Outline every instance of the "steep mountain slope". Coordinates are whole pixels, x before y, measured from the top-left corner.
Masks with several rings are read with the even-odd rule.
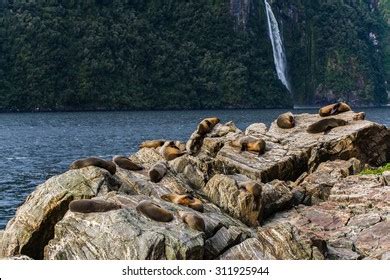
[[[289,77],[294,93],[293,99],[276,74],[268,31],[264,0],[188,0],[184,1],[174,0],[161,1],[151,0],[0,0],[0,110],[58,110],[232,108],[289,107],[293,104],[314,104],[344,99],[356,104],[377,104],[386,103],[385,81],[385,69],[390,63],[383,64],[384,35],[387,28],[375,1],[268,0],[279,23],[285,45]]]

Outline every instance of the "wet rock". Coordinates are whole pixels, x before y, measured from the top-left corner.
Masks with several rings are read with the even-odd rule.
[[[35,259],[41,259],[43,256],[43,248],[52,237],[54,226],[64,215],[68,211],[68,206],[71,201],[76,199],[89,198],[96,196],[101,192],[105,193],[107,189],[115,188],[110,184],[113,182],[110,173],[104,169],[93,167],[89,167],[75,170],[71,170],[61,175],[53,177],[43,184],[38,186],[34,192],[29,195],[23,205],[19,207],[14,218],[9,221],[3,235],[3,241],[1,245],[0,252],[1,256],[27,255]]]

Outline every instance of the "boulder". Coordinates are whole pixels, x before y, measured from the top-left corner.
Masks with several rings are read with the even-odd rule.
[[[254,226],[259,224],[259,219],[262,214],[261,196],[257,197],[254,196],[250,193],[240,189],[238,182],[247,181],[251,179],[241,175],[223,175],[219,174],[211,178],[203,189],[203,191],[211,202],[218,206],[231,216],[240,220],[248,225]]]
[[[53,236],[54,226],[61,220],[68,209],[69,203],[75,199],[89,198],[94,197],[109,190],[118,188],[118,183],[107,170],[96,167],[87,167],[81,169],[71,170],[61,175],[53,177],[43,184],[38,186],[35,191],[30,194],[22,206],[18,208],[14,218],[10,220],[3,234],[3,242],[1,243],[0,254],[2,256],[8,257],[16,255],[27,255],[35,259],[42,259],[43,248]]]
[[[178,212],[185,210],[194,211],[188,208],[158,199],[152,199],[156,203],[174,214],[174,220],[167,223],[154,221],[143,215],[135,209],[139,202],[149,198],[142,195],[127,196],[111,193],[98,199],[122,204],[123,208],[103,213],[91,213],[87,214],[67,212],[65,216],[55,227],[55,235],[45,248],[44,259],[126,259],[130,260],[151,259],[203,259],[204,255],[206,235],[217,236],[213,240],[221,240],[220,228],[226,228],[231,235],[248,236],[248,230],[244,225],[235,221],[218,211],[208,214],[207,207],[205,213],[195,213],[204,219],[206,227],[206,234],[192,229],[182,222]]]

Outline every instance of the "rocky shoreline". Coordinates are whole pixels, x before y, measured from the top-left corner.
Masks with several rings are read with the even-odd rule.
[[[333,128],[329,132],[313,134],[307,132],[308,126],[323,118],[316,114],[295,115],[295,128],[281,129],[274,121],[269,128],[261,123],[252,124],[244,131],[239,130],[232,122],[217,125],[199,141],[191,141],[197,137],[192,135],[187,146],[188,153],[167,162],[166,174],[159,183],[152,183],[147,172],[156,162],[165,161],[158,148],[143,148],[128,157],[131,161],[143,167],[141,171],[130,171],[117,167],[114,176],[104,169],[92,166],[71,170],[48,180],[31,193],[0,235],[0,257],[12,259],[24,258],[41,259],[390,259],[390,175],[386,172],[382,175],[358,175],[365,165],[378,166],[390,161],[390,132],[385,126],[365,120],[354,120],[355,113],[350,111],[337,115],[337,119],[346,121],[347,125]],[[86,198],[111,202],[120,205],[120,209],[97,213],[78,213],[69,211],[69,202]],[[171,222],[157,222],[141,214],[136,208],[142,200],[150,200],[174,214]],[[264,140],[266,144],[265,153],[260,155],[247,151],[241,151],[230,144],[235,138],[248,136]],[[191,195],[203,203],[203,212],[164,200],[162,196],[170,193]],[[204,220],[204,232],[192,229],[180,219],[181,212],[196,214]],[[260,188],[257,194],[246,191],[240,187],[243,182],[257,183]]]

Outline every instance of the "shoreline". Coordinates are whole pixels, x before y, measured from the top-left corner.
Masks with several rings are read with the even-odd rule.
[[[250,111],[261,110],[312,110],[319,109],[322,105],[314,106],[309,105],[305,106],[294,105],[293,107],[266,107],[252,108],[248,107],[238,108],[205,108],[199,109],[195,108],[181,109],[127,109],[84,109],[86,110],[80,109],[58,110],[6,110],[0,109],[0,114],[13,114],[20,113],[24,114],[35,113],[77,113],[100,112],[171,112],[194,111],[233,111],[246,110]],[[354,107],[354,110],[365,109],[381,109],[390,108],[390,104],[386,104],[387,105],[365,106],[363,105]]]

